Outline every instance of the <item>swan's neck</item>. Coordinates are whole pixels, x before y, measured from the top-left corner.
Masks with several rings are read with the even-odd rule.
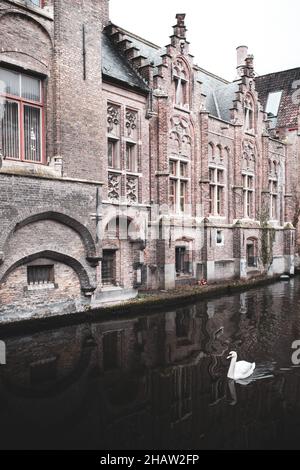
[[[228,373],[228,378],[233,379],[234,379],[234,375],[235,367],[237,359],[238,358],[232,358]]]

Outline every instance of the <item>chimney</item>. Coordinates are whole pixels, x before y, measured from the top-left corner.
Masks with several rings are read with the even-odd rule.
[[[174,36],[176,36],[183,39],[186,39],[186,35],[187,29],[185,25],[185,19],[186,15],[184,14],[177,14],[176,17],[177,23],[174,27]]]
[[[237,68],[244,67],[246,63],[246,59],[248,55],[248,47],[246,46],[240,46],[238,47],[237,48]]]
[[[109,23],[109,1],[111,0],[102,0],[102,21],[103,27],[106,27]]]

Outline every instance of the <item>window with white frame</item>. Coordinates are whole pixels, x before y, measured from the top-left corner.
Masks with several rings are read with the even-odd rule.
[[[254,216],[254,175],[252,174],[243,174],[242,179],[243,177],[243,195],[244,217],[246,218],[253,218]]]
[[[184,212],[188,201],[188,184],[189,180],[188,175],[188,162],[177,159],[170,159],[169,164],[169,171],[170,175],[169,184],[169,203],[170,207],[173,212]]]
[[[42,84],[40,79],[35,77],[11,70],[0,68],[0,150],[5,158],[30,162],[37,162],[41,163],[43,160],[43,103]]]
[[[209,170],[209,178],[210,182],[209,187],[209,211],[210,215],[215,216],[224,216],[224,191],[225,185],[224,172],[224,168],[210,167]]]

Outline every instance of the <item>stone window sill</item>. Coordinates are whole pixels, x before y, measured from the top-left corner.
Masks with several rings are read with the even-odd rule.
[[[58,287],[58,285],[54,283],[47,283],[43,284],[35,284],[29,285],[23,289],[28,292],[33,292],[49,290],[57,289]]]
[[[176,110],[184,112],[188,114],[191,114],[191,112],[189,108],[190,107],[186,107],[178,105],[175,104],[174,107]]]

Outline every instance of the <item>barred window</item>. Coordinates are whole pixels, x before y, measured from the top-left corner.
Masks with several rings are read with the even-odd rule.
[[[37,78],[28,76],[17,72],[0,68],[0,149],[5,158],[34,162],[43,162],[42,136],[43,106],[41,80]]]
[[[54,283],[54,266],[52,265],[34,265],[32,266],[28,266],[27,269],[27,279],[28,285],[50,284]]]
[[[104,250],[103,252],[102,269],[102,281],[104,285],[114,285],[116,282],[116,252],[111,250]]]

